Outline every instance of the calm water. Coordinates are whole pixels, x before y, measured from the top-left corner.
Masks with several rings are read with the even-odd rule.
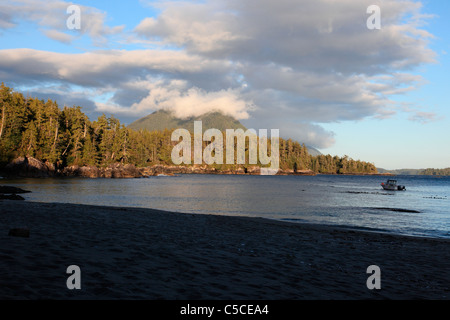
[[[397,176],[398,183],[406,186],[407,192],[391,192],[382,190],[380,184],[387,178],[378,176],[249,176],[227,175],[181,175],[173,177],[154,177],[146,179],[85,179],[79,178],[57,179],[41,179],[1,180],[1,184],[15,185],[33,192],[23,196],[29,201],[87,204],[115,206],[141,207],[183,212],[262,217],[297,222],[336,225],[395,233],[443,238],[450,238],[450,177],[443,178],[424,176]],[[403,209],[419,211],[419,213],[393,211],[388,209]]]

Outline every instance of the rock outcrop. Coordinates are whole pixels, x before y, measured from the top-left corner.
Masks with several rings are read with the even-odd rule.
[[[14,194],[0,194],[0,200],[25,200],[22,196]]]
[[[0,194],[17,194],[26,193],[30,193],[31,191],[20,189],[22,188],[19,188],[11,186],[0,186]]]
[[[9,177],[30,177],[34,178],[57,177],[75,177],[98,178],[138,178],[161,175],[188,174],[220,174],[259,175],[261,172],[261,168],[257,166],[247,166],[219,169],[212,166],[202,165],[180,166],[156,165],[138,168],[131,164],[114,163],[106,167],[86,166],[82,166],[74,165],[56,169],[54,165],[47,162],[43,162],[31,157],[21,157],[16,159],[6,166],[3,174]],[[316,175],[312,170],[297,170],[295,173],[293,169],[287,170],[279,170],[277,175]]]
[[[0,200],[26,200],[21,196],[16,194],[23,193],[28,193],[32,191],[23,190],[23,189],[11,186],[0,186]]]
[[[32,157],[19,157],[7,165],[5,169],[6,176],[23,177],[42,178],[49,177],[53,177],[55,174],[55,169],[54,165],[47,162],[45,163],[39,160]]]
[[[76,165],[70,166],[63,169],[61,175],[64,176],[68,176],[92,178],[139,178],[144,176],[141,172],[141,170],[137,169],[134,165],[128,164],[124,165],[119,163],[113,164],[105,168],[100,168],[93,166],[84,166],[80,167]]]

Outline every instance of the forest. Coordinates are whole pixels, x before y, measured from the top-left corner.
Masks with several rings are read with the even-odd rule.
[[[34,157],[39,160],[53,164],[57,168],[62,168],[73,165],[105,167],[114,163],[132,164],[138,167],[147,167],[155,165],[173,165],[171,158],[172,147],[178,143],[171,141],[171,134],[173,130],[154,131],[142,130],[136,131],[128,128],[112,115],[108,117],[104,114],[92,122],[82,111],[80,106],[64,107],[60,108],[56,101],[49,100],[45,101],[30,97],[25,97],[22,93],[14,91],[3,83],[0,87],[0,167],[4,167],[10,162],[20,156]],[[364,174],[377,173],[377,169],[373,163],[354,160],[347,156],[342,157],[327,155],[311,156],[308,152],[306,146],[290,139],[280,139],[280,169],[311,170],[316,173],[329,174]],[[214,164],[217,170],[226,169],[235,165],[224,164],[220,165]]]
[[[426,175],[443,176],[450,176],[450,168],[440,169],[429,168],[420,172],[420,175]]]

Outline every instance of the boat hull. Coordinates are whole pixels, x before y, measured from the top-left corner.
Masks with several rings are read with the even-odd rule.
[[[382,186],[384,190],[393,191],[404,191],[406,190],[405,186],[396,186],[382,185]]]

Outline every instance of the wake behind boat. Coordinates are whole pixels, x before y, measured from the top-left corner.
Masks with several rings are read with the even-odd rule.
[[[397,180],[390,179],[385,183],[381,183],[381,187],[382,186],[384,190],[397,191],[404,191],[406,190],[405,186],[401,185],[397,185]]]

